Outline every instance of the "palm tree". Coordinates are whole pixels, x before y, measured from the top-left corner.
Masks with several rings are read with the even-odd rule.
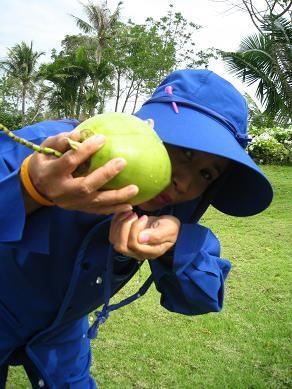
[[[24,119],[25,111],[25,103],[28,89],[30,85],[35,79],[37,74],[36,71],[37,60],[45,53],[42,52],[33,51],[33,45],[32,41],[29,47],[24,41],[19,44],[17,44],[10,49],[6,60],[0,62],[0,65],[8,75],[19,81],[21,85],[22,107],[22,116]]]
[[[290,22],[284,18],[274,18],[270,16],[266,18],[262,26],[262,33],[257,35],[252,35],[245,38],[241,41],[239,52],[223,52],[222,55],[229,69],[249,85],[258,82],[256,93],[257,96],[265,108],[265,114],[282,124],[291,122],[292,116],[292,57],[291,53],[292,27]]]
[[[87,44],[88,37],[84,40],[85,36],[66,36],[66,39],[62,42],[63,50],[58,54],[54,54],[54,59],[52,63],[42,65],[39,72],[40,77],[50,82],[50,96],[48,100],[48,105],[53,115],[57,114],[58,116],[73,117],[82,119],[88,116],[93,116],[98,104],[101,105],[103,92],[109,92],[109,87],[105,87],[105,80],[110,77],[112,69],[105,60],[98,66],[95,60],[94,50]]]
[[[77,25],[81,30],[87,34],[95,35],[97,39],[96,56],[96,61],[98,65],[101,60],[102,51],[107,45],[107,41],[114,33],[114,28],[119,18],[120,12],[120,7],[123,2],[119,2],[115,11],[111,14],[110,10],[107,7],[107,1],[105,1],[100,5],[94,5],[90,0],[87,5],[83,5],[88,21],[82,19],[73,15],[71,15],[76,21]]]

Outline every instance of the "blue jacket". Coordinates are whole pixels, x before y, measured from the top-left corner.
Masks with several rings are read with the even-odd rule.
[[[19,176],[20,163],[32,151],[14,142],[5,133],[0,133],[0,365],[4,364],[11,352],[18,346],[25,345],[27,353],[51,387],[60,387],[60,376],[72,377],[72,373],[81,360],[84,366],[90,366],[87,314],[104,303],[105,297],[105,278],[109,245],[107,237],[111,217],[87,214],[75,211],[69,211],[56,207],[41,208],[26,219]],[[161,303],[167,310],[188,315],[194,315],[221,310],[224,296],[224,281],[230,269],[230,262],[220,259],[220,246],[218,240],[209,229],[197,224],[188,223],[189,210],[195,207],[195,201],[163,210],[163,213],[172,212],[182,223],[178,239],[175,246],[173,267],[169,268],[159,260],[149,261],[156,288],[161,294]],[[47,121],[23,128],[17,131],[18,135],[39,144],[48,136],[73,129],[76,125],[76,121],[67,121]],[[124,258],[122,263],[118,253],[113,253],[113,269],[111,273],[111,295],[115,294],[136,273],[138,266],[136,261],[130,258]],[[84,388],[82,372],[71,381]]]

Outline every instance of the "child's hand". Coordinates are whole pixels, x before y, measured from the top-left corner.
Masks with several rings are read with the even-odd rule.
[[[176,242],[180,227],[180,221],[175,217],[168,215],[157,217],[148,216],[144,215],[138,219],[137,215],[131,212],[116,214],[113,218],[111,224],[109,239],[116,251],[120,253],[140,260],[153,259],[160,257],[172,247]]]
[[[51,157],[42,154],[34,153],[28,165],[28,169],[31,180],[38,192],[58,206],[70,210],[76,210],[89,213],[104,214],[109,214],[117,212],[124,212],[132,209],[132,205],[128,204],[130,198],[138,192],[138,188],[134,184],[117,190],[100,191],[104,184],[108,182],[122,170],[127,163],[121,159],[115,159],[108,162],[85,177],[75,177],[72,175],[79,165],[86,161],[91,155],[102,147],[104,143],[104,139],[96,136],[91,137],[81,143],[77,150],[71,150],[67,139],[68,137],[75,141],[79,141],[80,135],[77,131],[59,134],[48,138],[43,142],[42,146],[53,148],[65,154],[60,158]]]

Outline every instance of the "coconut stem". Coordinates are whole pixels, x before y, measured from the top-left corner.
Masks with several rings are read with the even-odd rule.
[[[4,125],[0,123],[0,130],[2,129],[4,133],[5,133],[11,138],[18,143],[27,147],[39,153],[41,153],[47,155],[52,155],[58,158],[62,157],[63,155],[62,153],[54,149],[46,147],[42,147],[27,140],[23,138],[17,136],[11,131],[7,129]]]

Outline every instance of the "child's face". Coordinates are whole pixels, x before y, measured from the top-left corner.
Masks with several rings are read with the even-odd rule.
[[[166,206],[167,205],[179,203],[191,200],[199,197],[208,188],[211,183],[219,177],[226,168],[229,162],[228,159],[204,152],[188,149],[165,144],[166,147],[169,154],[172,166],[172,180],[169,186],[157,196],[149,201],[139,205],[142,210],[149,211],[154,211]]]

